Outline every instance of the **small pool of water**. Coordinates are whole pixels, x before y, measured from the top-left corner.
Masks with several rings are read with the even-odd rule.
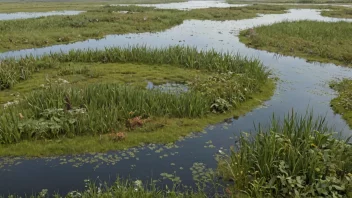
[[[147,84],[146,88],[148,89],[152,89],[159,90],[163,92],[176,93],[180,93],[187,92],[189,89],[187,85],[175,83],[168,83],[160,85],[156,85],[152,82],[148,81]]]
[[[280,78],[274,96],[259,107],[235,120],[230,118],[223,122],[206,127],[203,133],[196,134],[176,142],[174,146],[154,145],[149,145],[123,151],[118,151],[101,154],[91,154],[72,156],[64,156],[57,158],[27,159],[10,159],[0,158],[0,194],[15,193],[23,194],[40,191],[43,187],[51,192],[58,191],[61,193],[84,188],[83,180],[88,178],[101,181],[113,181],[117,175],[127,178],[144,180],[159,179],[162,173],[174,174],[180,177],[184,185],[194,185],[191,168],[196,164],[202,163],[206,168],[216,168],[217,164],[214,157],[219,151],[230,148],[235,142],[236,135],[243,131],[250,132],[254,130],[254,123],[268,124],[273,113],[278,117],[281,118],[293,109],[300,114],[305,114],[307,110],[314,109],[315,115],[325,115],[328,123],[345,136],[351,135],[352,132],[340,115],[335,115],[329,105],[330,101],[337,94],[327,86],[329,81],[337,78],[352,77],[352,69],[331,64],[309,63],[304,59],[288,56],[280,56],[274,53],[249,48],[239,41],[238,35],[240,30],[260,25],[266,25],[283,21],[308,20],[327,21],[331,22],[345,20],[325,17],[320,16],[319,10],[305,9],[292,9],[288,13],[264,15],[257,18],[233,21],[210,21],[188,20],[177,26],[163,32],[119,35],[110,35],[98,40],[93,39],[66,45],[58,45],[49,47],[8,52],[0,54],[0,58],[9,57],[18,57],[31,54],[39,56],[51,52],[67,52],[73,49],[103,49],[107,47],[122,46],[126,47],[137,44],[144,44],[151,47],[166,47],[170,45],[178,45],[193,46],[201,50],[214,49],[218,51],[227,51],[246,56],[258,58],[272,71],[273,75]],[[162,184],[171,184],[163,181]],[[13,161],[9,166],[8,161]]]
[[[85,11],[52,11],[50,12],[25,12],[7,13],[0,13],[0,20],[10,20],[19,19],[36,18],[45,16],[62,15],[76,15],[81,13]]]

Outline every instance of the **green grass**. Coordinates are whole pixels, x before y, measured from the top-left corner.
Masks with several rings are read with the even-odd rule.
[[[76,0],[72,1],[70,0],[60,1],[56,0],[52,1],[22,1],[4,0],[0,0],[0,13],[27,12],[44,12],[51,11],[74,10],[86,10],[95,9],[101,5],[120,4],[151,4],[164,3],[181,2],[184,0],[100,0],[96,1],[92,0]]]
[[[321,15],[324,16],[338,18],[352,18],[352,9],[350,8],[338,7],[334,7],[334,9],[326,10],[321,11]]]
[[[74,16],[56,16],[44,17],[36,19],[11,20],[7,21],[0,21],[0,28],[2,33],[0,37],[1,42],[0,47],[0,51],[4,51],[47,46],[58,44],[63,44],[78,41],[85,40],[89,38],[101,38],[108,34],[122,34],[127,33],[150,32],[160,31],[182,23],[183,19],[175,17],[172,17],[172,12],[168,11],[153,11],[150,9],[146,8],[145,11],[131,14],[121,14],[116,12],[112,12],[111,9],[104,8],[100,8],[94,11],[91,11]],[[134,10],[134,7],[119,7],[115,10]]]
[[[335,81],[330,83],[330,87],[334,89],[334,90],[338,92],[338,97],[334,98],[331,102],[332,110],[333,108],[334,112],[342,115],[343,119],[345,119],[349,126],[352,128],[352,80],[348,79],[344,79],[341,81],[337,82]]]
[[[73,50],[67,53],[58,53],[50,54],[39,57],[28,56],[23,58],[17,59],[10,58],[2,60],[0,74],[0,90],[9,89],[19,82],[29,79],[35,73],[44,69],[59,68],[61,63],[112,63],[138,63],[150,65],[159,65],[166,64],[188,69],[195,69],[205,71],[221,73],[233,72],[251,78],[248,85],[255,81],[266,81],[268,73],[259,60],[237,55],[234,56],[229,53],[220,53],[213,50],[209,51],[199,51],[195,48],[190,47],[174,46],[159,49],[155,48],[149,48],[141,46],[133,46],[128,48],[122,48],[118,47],[112,48],[107,48],[104,50]]]
[[[110,186],[105,183],[99,183],[96,181],[85,180],[85,189],[81,191],[72,191],[63,196],[62,195],[50,192],[46,189],[43,190],[32,195],[28,195],[25,197],[33,198],[37,198],[50,197],[59,198],[63,197],[68,198],[76,197],[87,198],[108,198],[112,197],[125,198],[167,198],[204,198],[209,197],[200,186],[196,189],[188,189],[181,191],[175,183],[173,187],[163,188],[157,187],[155,182],[152,182],[145,184],[140,180],[133,181],[129,180],[124,180],[119,178]],[[9,195],[8,198],[19,198],[22,196],[13,195]],[[213,197],[217,198],[218,197],[223,197],[217,192]],[[4,198],[7,196],[0,196]]]
[[[352,30],[352,23],[344,22],[336,22],[336,23],[308,21],[299,21],[297,22],[284,22],[267,26],[262,26],[247,30],[242,31],[240,35],[240,40],[248,46],[255,48],[286,55],[295,56],[305,58],[309,61],[330,62],[348,67],[352,66],[352,37],[349,35]]]
[[[13,101],[35,90],[41,89],[41,86],[45,85],[51,82],[60,81],[60,79],[66,80],[71,84],[79,86],[83,86],[96,83],[118,83],[133,84],[134,87],[146,88],[148,81],[153,83],[155,85],[162,85],[170,82],[174,83],[185,84],[192,81],[196,78],[202,79],[203,80],[209,78],[213,75],[211,72],[201,72],[200,70],[184,69],[176,66],[164,65],[150,65],[142,64],[120,63],[83,63],[79,62],[73,63],[68,62],[59,64],[55,68],[49,69],[45,69],[39,72],[33,73],[31,77],[27,80],[18,82],[10,89],[0,91],[0,104],[3,104],[9,101]]]
[[[271,96],[274,86],[268,78],[269,72],[258,60],[210,51],[198,51],[194,48],[176,46],[167,48],[157,49],[136,46],[128,48],[109,48],[104,50],[78,51],[45,55],[39,58],[27,57],[19,60],[7,59],[2,62],[4,68],[0,73],[3,91],[0,92],[1,101],[15,98],[20,103],[16,105],[8,105],[0,114],[0,137],[1,147],[0,155],[12,155],[41,156],[88,152],[99,152],[136,146],[142,143],[165,143],[174,141],[190,132],[201,131],[208,123],[215,123],[234,114],[241,115]],[[147,80],[160,85],[167,82],[187,84],[189,91],[182,93],[176,92],[164,92],[156,90],[145,90]],[[138,116],[149,121],[140,128],[130,127],[126,123]],[[121,132],[128,132],[128,139],[115,143],[107,134]],[[71,83],[62,83],[67,81]]]
[[[235,181],[231,191],[235,196],[242,197],[347,197],[351,197],[352,187],[352,146],[344,140],[336,139],[332,130],[326,127],[325,118],[320,118],[315,120],[311,114],[302,117],[292,112],[281,122],[274,117],[272,121],[272,125],[266,129],[258,127],[255,135],[244,133],[239,139],[237,149],[233,149],[229,157],[225,157],[220,161],[219,170],[224,177]]]
[[[234,20],[257,17],[257,13],[283,13],[285,9],[279,6],[271,6],[269,7],[256,5],[242,8],[213,8],[188,11],[172,10],[155,10],[151,8],[131,6],[108,6],[91,9],[85,13],[73,16],[52,16],[33,19],[24,19],[18,20],[0,21],[0,29],[2,33],[0,36],[0,52],[19,49],[43,47],[58,44],[65,44],[85,40],[91,38],[101,38],[109,34],[118,34],[133,33],[162,31],[173,26],[181,24],[184,20],[190,19],[211,20]],[[118,13],[118,11],[131,11],[127,14]]]
[[[51,140],[28,140],[22,141],[16,144],[12,144],[0,145],[0,156],[21,156],[34,157],[53,156],[69,154],[73,154],[103,152],[114,150],[122,150],[124,149],[138,146],[142,143],[156,143],[165,144],[179,140],[180,137],[186,136],[191,132],[203,131],[205,126],[218,123],[229,117],[237,117],[245,114],[272,96],[275,86],[273,82],[269,82],[266,86],[262,88],[260,92],[252,95],[252,99],[240,104],[237,108],[222,114],[210,114],[202,118],[175,118],[171,119],[165,118],[155,118],[151,124],[145,128],[138,129],[127,133],[127,137],[124,141],[114,142],[106,136],[95,136],[89,135],[81,136],[77,136],[73,138],[62,137]]]

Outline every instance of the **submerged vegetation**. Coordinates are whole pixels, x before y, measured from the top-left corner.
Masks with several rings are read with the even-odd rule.
[[[229,157],[222,158],[219,167],[221,174],[228,179],[234,180],[234,184],[233,189],[227,189],[236,197],[347,197],[352,197],[352,146],[348,143],[349,139],[345,140],[336,139],[332,130],[326,127],[325,118],[320,118],[315,120],[311,114],[302,116],[292,113],[285,118],[282,122],[274,118],[271,126],[266,130],[259,127],[253,137],[249,133],[244,133],[239,139],[238,144]]]
[[[352,23],[346,22],[333,22],[299,21],[297,22],[283,22],[267,26],[262,26],[247,30],[242,31],[240,37],[241,41],[251,47],[262,49],[281,54],[303,57],[311,61],[330,62],[346,66],[352,66],[352,48],[350,47],[352,44],[352,38],[349,33],[352,32]]]
[[[335,81],[330,83],[330,87],[336,91],[338,92],[338,97],[337,97],[331,101],[331,105],[335,113],[341,114],[342,116],[346,121],[351,128],[352,126],[352,80],[348,79],[343,79],[342,81],[338,82]]]
[[[18,20],[0,21],[0,29],[2,33],[0,36],[0,51],[6,51],[11,50],[49,46],[55,44],[62,44],[94,38],[101,38],[106,35],[111,34],[136,33],[143,32],[152,32],[164,30],[173,26],[180,24],[187,19],[216,20],[233,20],[257,17],[257,13],[282,13],[285,9],[280,6],[270,6],[252,5],[254,6],[227,8],[216,8],[200,9],[188,11],[176,10],[167,10],[155,9],[151,7],[125,6],[108,6],[92,9],[78,15],[70,16],[55,16],[43,17],[35,19],[24,19]]]
[[[35,81],[23,90],[15,100],[4,105],[4,110],[0,112],[0,143],[3,144],[1,154],[6,155],[26,152],[30,155],[49,155],[46,148],[57,145],[56,149],[49,149],[54,153],[99,151],[122,148],[142,143],[175,141],[178,137],[208,124],[214,120],[224,119],[227,113],[235,109],[239,112],[243,109],[247,109],[245,103],[251,107],[272,94],[273,87],[267,70],[258,60],[229,54],[224,54],[213,51],[198,51],[194,48],[176,46],[162,49],[155,49],[137,46],[128,48],[108,48],[104,50],[72,51],[65,53],[48,54],[41,57],[27,57],[19,59],[7,59],[2,61],[0,76],[0,84],[4,96],[15,94],[11,90],[22,90],[16,86],[26,85],[36,73],[45,73],[49,71],[55,79],[41,85],[41,81]],[[146,85],[148,80],[155,83],[161,83],[173,81],[186,83],[188,91],[175,93],[156,89],[146,90]],[[137,67],[163,71],[158,75],[148,74],[147,69],[142,72],[134,72],[131,65],[125,69],[118,69],[127,65],[122,63],[145,64]],[[78,136],[82,138],[92,139],[79,142],[69,140]],[[31,141],[37,141],[30,150],[28,145]],[[166,71],[171,69],[176,72],[174,76]],[[115,144],[113,140],[124,140],[127,134],[126,140]],[[106,72],[98,72],[99,67],[103,67]],[[76,79],[76,82],[70,83],[67,78]],[[253,97],[261,100],[254,102],[250,102]],[[46,140],[61,139],[60,141],[46,142]],[[61,141],[67,139],[66,143],[75,145],[69,146]],[[87,144],[96,144],[86,148]],[[22,150],[27,145],[27,150]]]

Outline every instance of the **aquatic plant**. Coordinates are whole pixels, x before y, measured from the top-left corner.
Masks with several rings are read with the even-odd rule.
[[[352,147],[349,143],[349,138],[346,140],[338,139],[331,129],[326,126],[325,118],[320,118],[314,119],[312,114],[308,114],[304,116],[300,116],[293,112],[281,122],[273,116],[272,125],[266,130],[259,126],[254,136],[247,133],[242,134],[237,145],[232,151],[229,157],[221,158],[219,167],[220,173],[227,179],[234,180],[234,185],[230,192],[234,195],[246,195],[250,197],[320,197],[347,197],[351,196],[352,184]]]

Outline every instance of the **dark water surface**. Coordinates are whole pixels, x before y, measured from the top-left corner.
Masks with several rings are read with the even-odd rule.
[[[13,159],[12,165],[6,165],[7,159],[0,159],[0,194],[15,193],[27,193],[37,192],[44,188],[51,192],[58,191],[62,193],[78,189],[82,190],[84,186],[83,180],[89,178],[93,180],[97,178],[101,181],[113,181],[117,175],[145,181],[152,179],[159,179],[161,173],[174,173],[181,179],[183,184],[188,185],[194,184],[190,168],[196,163],[207,168],[216,168],[216,162],[213,156],[220,150],[226,149],[234,144],[234,136],[243,131],[254,131],[253,123],[269,123],[272,114],[281,117],[293,109],[299,113],[305,114],[307,108],[313,108],[315,114],[325,115],[328,122],[344,135],[350,135],[351,131],[339,114],[335,115],[329,105],[330,100],[336,96],[335,92],[328,87],[328,82],[333,79],[345,77],[352,77],[352,70],[331,64],[308,63],[303,59],[284,56],[278,56],[273,53],[252,49],[239,42],[237,35],[241,29],[288,20],[304,20],[337,21],[342,19],[335,19],[320,16],[319,11],[307,9],[303,10],[292,10],[285,14],[264,15],[253,19],[219,22],[209,21],[189,20],[180,25],[163,32],[119,35],[111,35],[99,40],[91,40],[65,45],[60,45],[37,49],[32,49],[9,52],[0,54],[0,57],[16,57],[30,54],[39,55],[50,52],[68,51],[72,49],[101,49],[108,47],[141,44],[154,47],[163,47],[176,44],[194,46],[200,49],[213,49],[221,51],[229,51],[252,57],[257,57],[268,67],[273,71],[273,75],[280,78],[274,96],[260,107],[235,120],[207,127],[204,133],[200,133],[179,141],[173,146],[151,145],[124,151],[112,152],[101,154],[93,154],[45,159]]]

